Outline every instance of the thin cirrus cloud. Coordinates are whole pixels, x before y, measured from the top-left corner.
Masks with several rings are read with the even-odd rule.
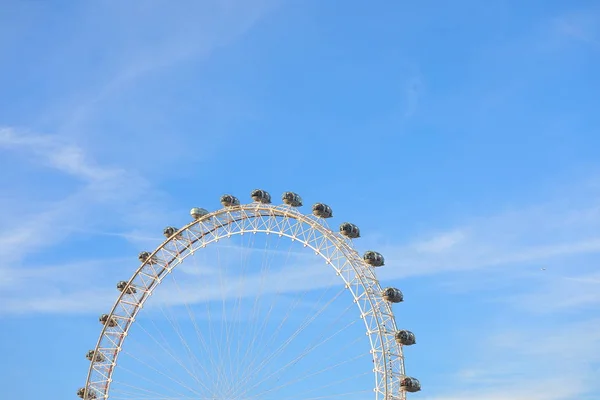
[[[66,38],[48,36],[51,41],[62,45],[33,50],[44,54],[25,58],[28,65],[39,65],[40,81],[57,83],[42,110],[21,97],[30,90],[14,90],[14,104],[33,110],[16,121],[27,121],[30,132],[10,127],[0,130],[0,155],[23,166],[22,176],[42,170],[49,192],[55,184],[63,191],[49,196],[34,185],[17,185],[0,203],[0,319],[28,321],[32,331],[45,332],[38,315],[60,315],[65,327],[81,313],[95,325],[98,313],[107,312],[117,296],[116,280],[126,280],[139,264],[133,246],[149,250],[164,240],[160,231],[165,221],[178,221],[173,201],[147,178],[149,170],[171,172],[171,167],[191,160],[178,157],[184,148],[217,154],[205,132],[188,134],[188,127],[174,127],[178,107],[192,107],[191,129],[208,125],[198,121],[197,100],[168,104],[182,76],[168,78],[171,67],[204,58],[246,32],[270,7],[267,3],[221,2],[213,4],[189,2],[175,9],[160,1],[141,7],[131,4],[82,5],[72,21],[82,21]],[[424,391],[416,396],[429,400],[597,400],[585,395],[597,387],[600,324],[593,314],[600,303],[598,267],[600,248],[600,192],[587,182],[580,182],[527,206],[523,200],[509,213],[499,203],[516,199],[499,199],[487,215],[465,218],[448,227],[429,223],[419,235],[402,231],[412,239],[380,242],[367,235],[356,244],[359,249],[373,248],[386,256],[386,266],[377,270],[382,282],[404,289],[407,304],[397,306],[399,321],[418,335],[419,345],[407,351],[407,371],[422,379]],[[229,270],[226,291],[205,284],[225,271],[198,256],[197,264],[186,262],[174,275],[181,287],[177,290],[158,290],[153,301],[175,307],[186,303],[197,304],[227,295],[254,296],[262,276],[256,272],[242,279]],[[520,34],[508,39],[507,48],[485,45],[490,60],[475,67],[482,72],[495,65],[501,73],[481,76],[518,100],[517,90],[537,91],[523,82],[538,81],[539,63],[530,58],[537,36],[524,41]],[[307,289],[342,290],[330,268],[307,251],[307,257],[274,272],[269,297],[279,291],[290,298]],[[430,108],[442,79],[428,65],[429,55],[414,55],[428,75],[409,78],[404,93],[405,119],[441,120]],[[556,35],[549,40],[589,49],[598,43],[594,22],[596,15],[568,14],[552,26]],[[482,102],[477,78],[471,86],[453,75],[452,80],[469,100],[446,111],[458,115],[457,126],[443,127],[462,132],[472,118],[487,119],[490,115],[473,113],[468,105]],[[503,106],[514,101],[507,96],[487,108],[507,121],[516,109]],[[157,91],[158,103],[138,101],[149,94],[141,84],[161,84],[163,76],[169,82]],[[82,48],[94,54],[95,66],[79,62]],[[266,24],[264,32],[289,44],[282,32],[269,32],[274,24]],[[394,238],[394,228],[381,224],[381,237]],[[219,89],[200,94],[214,104]],[[519,59],[532,68],[532,76],[521,73]],[[95,246],[76,248],[83,235]],[[436,311],[448,305],[449,323]],[[562,64],[561,76],[578,76]],[[240,253],[221,242],[220,251]],[[422,83],[427,81],[427,105],[424,101]],[[261,104],[260,92],[247,94]],[[11,185],[11,173],[0,178]],[[66,257],[60,252],[66,248],[74,251]],[[149,161],[149,151],[161,156]],[[24,359],[18,349],[14,360]],[[49,265],[42,261],[47,250]],[[296,82],[288,82],[292,94]],[[10,318],[16,315],[34,318]]]
[[[386,266],[377,271],[383,282],[393,283],[409,277],[432,276],[453,272],[462,291],[471,290],[487,280],[474,272],[490,270],[494,275],[492,285],[503,280],[496,275],[500,268],[504,277],[518,277],[521,281],[534,278],[537,286],[511,296],[510,301],[517,306],[542,310],[586,306],[600,302],[597,274],[584,267],[580,268],[570,258],[584,256],[593,256],[600,251],[600,242],[595,236],[583,235],[577,232],[589,232],[586,228],[599,222],[591,218],[595,206],[584,204],[578,209],[561,209],[558,202],[542,205],[529,209],[482,218],[465,226],[418,241],[381,249],[387,260]],[[290,292],[326,287],[335,283],[323,264],[316,260],[312,263],[306,257],[306,266],[279,272],[277,282],[287,282],[285,290]],[[188,261],[180,267],[189,282],[189,289],[171,295],[170,301],[176,303],[206,301],[212,299],[210,291],[197,292],[193,276],[202,279],[209,271],[191,266]],[[46,280],[48,270],[32,268],[28,273],[29,282],[45,282],[52,293],[61,292],[66,301],[78,302],[77,297],[62,281]],[[70,308],[61,303],[54,309],[43,298],[30,307],[22,302],[18,312],[69,312]],[[552,233],[557,226],[570,233],[558,244]],[[85,276],[74,274],[75,282],[69,282],[72,288],[81,288]],[[239,252],[243,247],[224,243],[217,246]],[[243,284],[231,277],[231,289],[239,286]],[[98,288],[88,288],[88,293],[101,292],[102,282]],[[523,275],[523,265],[536,265],[528,271]],[[98,310],[98,304],[89,301],[90,310]],[[446,282],[446,290],[454,290],[451,280]],[[549,266],[550,271],[541,271],[539,265]],[[10,279],[10,269],[5,269],[5,279]],[[79,305],[73,309],[80,313],[85,307]],[[524,238],[531,242],[529,246],[521,244]],[[259,274],[244,279],[261,279]],[[99,268],[99,264],[90,266],[90,271]],[[221,294],[215,291],[214,296],[220,299]],[[544,221],[544,225],[535,223],[540,219]],[[37,303],[47,305],[41,310]],[[245,248],[254,252],[263,250]],[[97,299],[107,300],[100,294]],[[134,266],[134,255],[130,260]]]
[[[600,322],[597,318],[574,323],[560,323],[550,329],[546,327],[526,326],[509,326],[497,332],[488,334],[481,342],[478,360],[471,369],[463,371],[456,376],[464,390],[453,390],[458,396],[447,397],[443,396],[430,398],[434,400],[459,398],[472,399],[478,398],[505,400],[514,399],[554,399],[583,398],[592,389],[598,387],[594,367],[600,360]]]
[[[448,271],[455,271],[507,266],[530,265],[555,265],[563,271],[569,264],[563,263],[563,259],[570,257],[591,256],[600,253],[600,236],[598,229],[600,225],[600,210],[597,205],[600,194],[597,187],[587,181],[564,189],[569,195],[558,195],[539,204],[466,221],[463,225],[402,246],[394,246],[383,250],[394,267],[381,270],[382,275],[392,278]],[[575,203],[569,200],[574,198],[583,199]],[[576,274],[578,269],[570,269]]]
[[[97,164],[84,149],[55,136],[46,136],[27,133],[10,128],[1,128],[0,133],[0,148],[13,153],[22,159],[31,159],[33,165],[40,165],[50,171],[56,171],[59,175],[49,178],[61,183],[66,178],[75,179],[81,183],[62,195],[61,199],[39,206],[44,200],[44,193],[39,191],[15,194],[21,205],[29,204],[26,215],[17,215],[5,208],[0,211],[0,218],[3,222],[0,234],[0,255],[4,262],[18,262],[27,255],[40,249],[59,242],[70,236],[84,220],[91,226],[103,218],[95,207],[107,204],[123,209],[126,204],[135,204],[140,208],[133,208],[143,214],[142,204],[145,197],[156,195],[142,177],[119,168]]]
[[[556,19],[555,24],[555,28],[559,34],[561,34],[569,38],[592,46],[597,49],[600,49],[600,31],[598,28],[600,21],[600,14],[591,10],[584,10],[586,11],[573,12]]]
[[[93,163],[89,160],[89,155],[79,146],[69,143],[60,137],[47,135],[37,135],[16,130],[8,127],[0,128],[0,149],[2,148],[18,152],[24,152],[26,156],[31,156],[35,162],[42,163],[49,167],[74,177],[82,179],[89,182],[93,182],[118,178],[126,171],[119,169],[102,167]]]

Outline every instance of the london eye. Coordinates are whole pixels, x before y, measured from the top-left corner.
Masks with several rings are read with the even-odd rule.
[[[404,347],[416,344],[415,334],[397,325],[394,310],[404,299],[401,289],[379,285],[375,270],[386,266],[384,256],[370,248],[360,254],[353,244],[362,236],[358,225],[342,221],[337,229],[330,228],[333,209],[324,203],[315,203],[307,214],[302,213],[303,199],[294,192],[283,192],[281,204],[274,204],[268,191],[258,189],[251,192],[251,202],[244,204],[228,193],[220,198],[221,208],[214,211],[194,207],[190,212],[191,220],[181,227],[167,226],[163,232],[165,238],[155,249],[139,252],[139,264],[129,278],[117,281],[117,300],[99,319],[101,330],[97,342],[85,355],[89,365],[86,382],[76,393],[81,399],[219,399],[286,399],[365,398],[370,393],[378,400],[405,400],[408,392],[418,392],[421,388],[418,380],[406,374],[404,364]]]

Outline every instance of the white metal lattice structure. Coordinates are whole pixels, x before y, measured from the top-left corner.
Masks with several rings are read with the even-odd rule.
[[[128,289],[122,290],[107,317],[92,355],[86,383],[82,398],[99,399],[109,397],[113,373],[129,331],[146,301],[166,277],[189,256],[222,239],[238,235],[262,233],[288,238],[311,250],[333,268],[345,287],[351,294],[363,320],[370,343],[375,380],[374,389],[376,400],[390,399],[403,400],[407,397],[404,388],[400,386],[405,374],[402,348],[395,336],[398,330],[390,302],[381,297],[383,291],[372,268],[354,248],[351,239],[330,229],[323,218],[303,214],[290,205],[274,205],[269,202],[255,202],[247,204],[235,204],[201,216],[179,230],[148,255],[126,284]]]

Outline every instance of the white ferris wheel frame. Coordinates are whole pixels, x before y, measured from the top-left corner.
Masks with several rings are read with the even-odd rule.
[[[354,248],[351,239],[331,230],[323,218],[303,214],[288,205],[277,205],[255,202],[221,208],[189,223],[157,247],[146,261],[142,263],[127,283],[127,288],[121,291],[108,316],[109,321],[114,320],[117,325],[104,324],[95,348],[86,381],[84,399],[108,399],[112,377],[119,353],[138,312],[164,278],[188,256],[212,243],[237,234],[257,233],[274,234],[287,237],[311,249],[334,269],[354,298],[366,327],[366,333],[370,341],[375,379],[375,400],[406,400],[406,394],[399,384],[405,373],[402,346],[394,340],[397,328],[390,302],[383,299],[382,289],[371,265],[367,264]],[[134,288],[136,293],[128,293],[128,288]]]

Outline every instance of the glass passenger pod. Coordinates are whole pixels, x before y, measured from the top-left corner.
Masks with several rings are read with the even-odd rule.
[[[210,213],[206,210],[207,209],[196,207],[195,207],[190,210],[190,214],[194,220],[197,220]]]
[[[397,332],[396,331],[395,338],[396,342],[402,345],[408,346],[416,344],[416,339],[415,335],[411,331],[405,330],[401,330]]]
[[[127,294],[133,294],[137,293],[137,290],[132,286],[128,286],[128,283],[125,281],[119,281],[117,284],[117,288],[118,290]]]
[[[86,389],[84,388],[79,388],[77,391],[77,396],[82,399],[87,400],[92,400],[97,398],[95,392],[88,388],[86,394]]]
[[[373,251],[368,251],[364,253],[363,258],[367,264],[368,264],[374,267],[379,267],[384,265],[384,259],[383,255],[377,252]]]
[[[321,218],[329,218],[333,217],[333,215],[331,207],[325,204],[321,203],[317,203],[313,205],[312,210],[313,215],[314,215]]]
[[[403,377],[400,382],[401,389],[408,392],[417,392],[421,390],[421,386],[419,380],[415,378],[411,377]]]
[[[223,194],[220,199],[220,203],[225,207],[229,207],[238,206],[240,203],[238,198],[232,195],[228,194]]]
[[[394,303],[399,303],[403,301],[403,294],[400,290],[396,288],[388,287],[383,290],[382,295],[383,299],[389,302]]]
[[[170,226],[167,226],[163,231],[163,235],[168,239],[170,238],[178,232],[179,230],[178,228]]]
[[[106,314],[102,314],[99,318],[99,322],[103,325],[110,327],[115,327],[117,326],[117,322],[115,318],[114,317],[110,317]]]
[[[257,202],[265,204],[270,204],[271,202],[271,197],[269,193],[267,191],[259,189],[256,189],[251,192],[251,196],[254,201]]]
[[[293,192],[287,192],[283,193],[282,198],[282,200],[284,203],[293,207],[299,207],[303,205],[302,200],[302,198],[297,194]]]
[[[151,253],[146,251],[142,251],[144,252],[139,253],[138,257],[139,261],[143,263],[147,262],[149,264],[156,264],[157,262],[157,260],[155,256],[152,256],[151,258]]]
[[[355,225],[351,223],[347,222],[341,224],[339,230],[342,235],[352,239],[361,237],[360,236],[360,232],[359,228]]]
[[[91,350],[87,352],[86,357],[89,361],[101,362],[105,361],[105,358],[103,354],[99,352],[94,356],[95,351],[93,350]]]

